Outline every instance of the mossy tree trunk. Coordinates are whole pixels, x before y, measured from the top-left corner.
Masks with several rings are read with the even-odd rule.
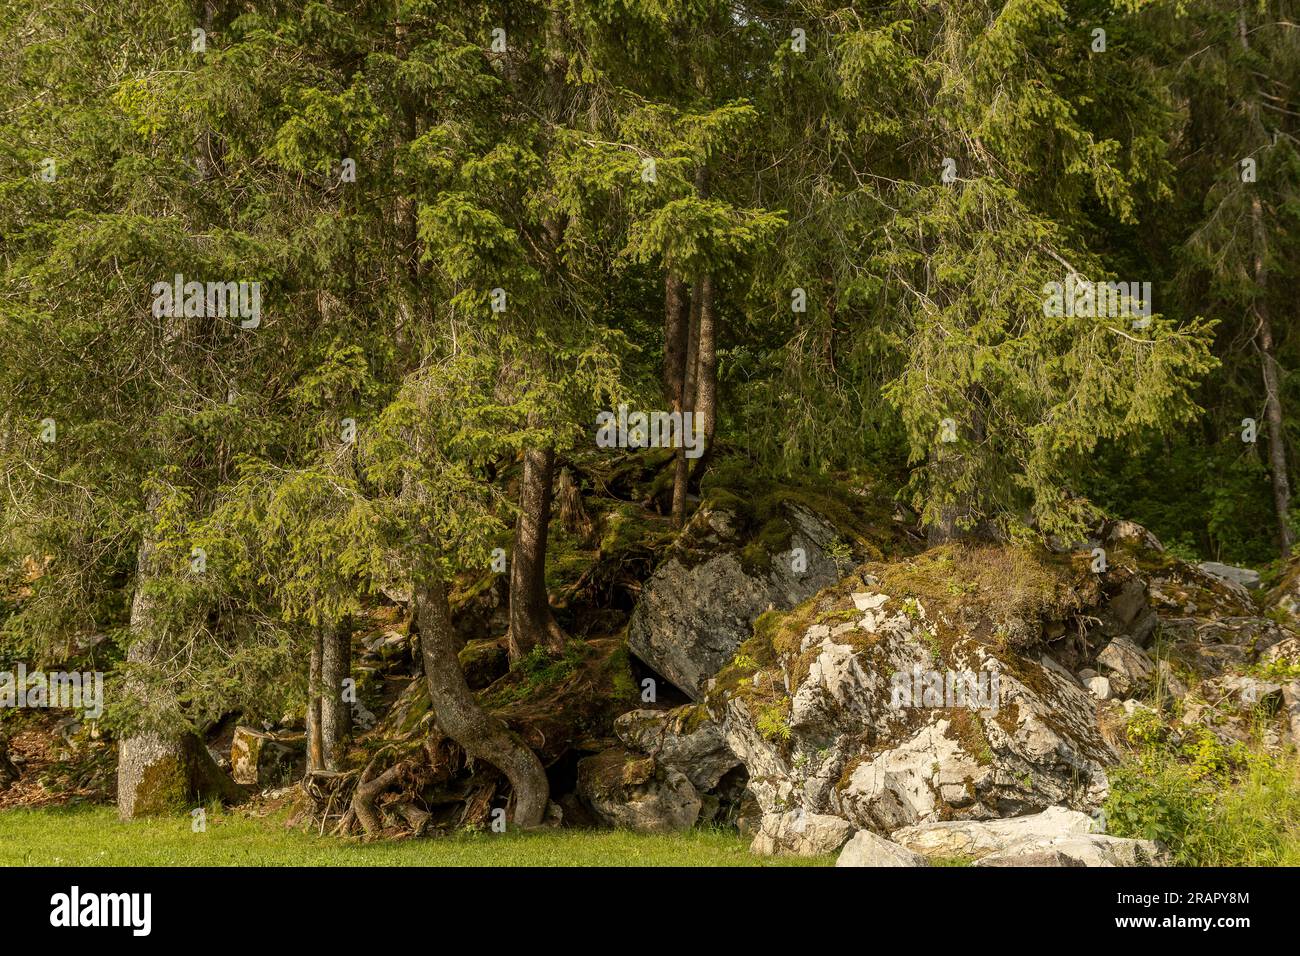
[[[237,800],[243,791],[215,764],[203,743],[193,733],[166,733],[156,729],[145,729],[122,738],[118,746],[117,803],[119,815],[124,820],[142,816],[184,812],[213,798]],[[165,652],[165,637],[158,630],[156,598],[148,594],[147,584],[153,572],[155,547],[147,537],[139,547],[137,563],[138,578],[131,609],[130,628],[133,638],[127,653],[127,663],[143,666],[152,664]],[[143,703],[147,712],[169,712],[175,702],[148,699],[157,693],[136,678],[125,682],[122,693]],[[149,511],[157,507],[156,499],[149,500]]]

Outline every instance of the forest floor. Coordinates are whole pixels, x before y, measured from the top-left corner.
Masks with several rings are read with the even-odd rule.
[[[473,833],[444,837],[367,843],[311,834],[285,827],[283,814],[261,819],[236,813],[208,813],[205,833],[192,833],[191,819],[175,817],[119,822],[112,807],[17,809],[0,812],[0,866],[729,866],[829,866],[835,858],[757,857],[748,851],[749,840],[733,832],[702,830],[666,835],[646,835],[620,831],[557,830],[530,834]]]

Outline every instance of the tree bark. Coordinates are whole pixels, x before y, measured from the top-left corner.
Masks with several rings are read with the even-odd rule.
[[[309,666],[309,675],[305,729],[307,748],[307,771],[311,772],[325,769],[324,747],[321,723],[322,670],[323,650],[322,634],[320,629],[313,629]]]
[[[214,797],[228,801],[238,800],[244,793],[216,764],[201,740],[187,732],[164,732],[153,726],[122,737],[117,744],[117,814],[123,819],[169,813],[182,813]],[[135,593],[131,600],[131,646],[126,651],[126,663],[145,666],[165,654],[166,641],[156,624],[157,599],[147,594],[147,583],[156,573],[156,545],[146,533],[135,556]],[[146,702],[151,689],[137,679],[127,679],[121,688],[124,696]],[[144,504],[149,515],[157,511],[160,502],[155,493]]]
[[[1295,540],[1288,520],[1291,494],[1286,458],[1282,406],[1272,327],[1266,296],[1268,279],[1266,264],[1267,234],[1264,223],[1262,201],[1256,192],[1251,198],[1250,213],[1254,251],[1253,270],[1257,290],[1254,309],[1256,324],[1255,341],[1260,352],[1265,399],[1265,417],[1269,435],[1269,452],[1270,472],[1281,556],[1288,557]],[[1238,39],[1244,51],[1249,51],[1249,34],[1245,4],[1238,2]],[[1261,135],[1267,135],[1259,118],[1259,107],[1257,99],[1253,105],[1253,124]]]
[[[119,817],[124,820],[145,816],[185,812],[213,798],[231,801],[239,799],[244,793],[214,762],[203,743],[192,733],[164,733],[156,729],[144,729],[121,738],[118,745],[117,802]],[[166,640],[155,628],[156,600],[147,594],[146,585],[154,570],[155,546],[146,535],[139,548],[137,560],[137,583],[130,614],[130,629],[133,639],[127,653],[128,664],[149,664],[162,654]],[[137,679],[130,679],[122,687],[127,697],[145,698],[151,691]],[[157,508],[157,500],[151,499],[147,506],[150,513]]]
[[[1289,510],[1291,493],[1285,448],[1285,439],[1280,388],[1271,322],[1265,295],[1267,278],[1264,255],[1266,239],[1260,198],[1253,196],[1251,202],[1251,218],[1255,244],[1254,271],[1258,292],[1255,308],[1256,325],[1256,341],[1260,352],[1265,399],[1265,415],[1269,436],[1269,456],[1271,483],[1278,526],[1278,539],[1281,554],[1285,559],[1290,553],[1295,540],[1289,521]]]
[[[697,385],[700,320],[700,284],[698,279],[695,284],[696,294],[692,294],[688,312],[687,346],[685,355],[681,394],[681,409],[683,414],[694,411]],[[689,481],[689,461],[685,456],[685,448],[679,447],[676,452],[671,512],[673,526],[678,529],[684,524],[686,499]]]
[[[351,706],[344,698],[344,680],[350,675],[351,653],[351,635],[349,621],[331,622],[321,629],[322,660],[321,665],[320,732],[324,770],[340,771],[346,740],[351,730]]]
[[[716,315],[713,274],[707,272],[701,276],[699,284],[700,309],[697,354],[697,396],[695,404],[696,432],[701,435],[704,443],[702,455],[696,460],[689,482],[689,489],[698,491],[700,481],[711,454],[716,424],[717,394]]]
[[[563,644],[563,635],[553,617],[547,595],[545,577],[545,560],[553,490],[554,447],[525,449],[520,494],[520,511],[516,524],[510,573],[508,653],[511,661],[515,661],[538,645],[557,651]]]
[[[466,683],[457,654],[457,642],[452,625],[445,584],[442,580],[432,577],[419,583],[414,590],[413,597],[422,657],[432,705],[441,729],[473,758],[483,760],[500,770],[509,780],[513,793],[513,813],[510,818],[515,825],[524,828],[537,826],[544,818],[549,796],[549,786],[545,772],[538,757],[502,723],[479,706]]]
[[[665,324],[664,399],[670,410],[680,412],[684,385],[686,355],[690,316],[688,295],[685,284],[677,274],[668,272],[665,282]]]

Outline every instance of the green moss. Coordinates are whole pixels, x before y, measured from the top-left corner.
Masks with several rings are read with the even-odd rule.
[[[892,519],[892,500],[880,489],[866,487],[861,495],[830,479],[782,480],[756,472],[751,462],[739,458],[717,462],[703,481],[703,507],[735,514],[744,546],[739,549],[738,559],[749,574],[763,574],[770,570],[772,559],[791,550],[794,531],[789,509],[798,507],[822,518],[834,528],[837,538],[831,550],[846,571],[859,559],[881,560],[886,553],[905,545]]]
[[[470,689],[477,690],[487,687],[509,670],[508,651],[502,638],[469,641],[459,653],[458,659]]]
[[[134,810],[134,816],[150,816],[183,813],[188,809],[191,793],[188,769],[182,760],[172,755],[167,755],[146,766],[137,789]]]
[[[703,704],[683,705],[674,712],[674,727],[677,733],[684,735],[691,735],[700,728],[710,716],[707,706]]]
[[[995,756],[986,734],[982,719],[977,712],[963,708],[956,708],[946,711],[947,723],[946,736],[958,742],[966,753],[970,754],[980,766],[990,766],[995,762]]]
[[[511,667],[509,676],[515,678],[509,685],[498,688],[494,686],[487,694],[484,701],[489,708],[501,707],[515,702],[537,698],[564,681],[578,670],[590,652],[590,647],[582,641],[571,641],[560,655],[553,654],[542,647],[537,647],[521,658]]]
[[[631,703],[638,701],[639,697],[639,689],[636,684],[631,669],[631,658],[625,643],[611,654],[605,666],[610,681],[611,693],[614,699]]]

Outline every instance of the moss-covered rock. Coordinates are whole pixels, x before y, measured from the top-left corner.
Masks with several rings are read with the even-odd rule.
[[[470,640],[459,653],[458,657],[468,685],[473,690],[480,690],[487,687],[507,673],[509,669],[508,649],[504,638]]]
[[[699,818],[702,802],[697,792],[685,775],[660,763],[653,757],[615,747],[579,761],[577,773],[577,793],[584,803],[607,825],[648,833],[663,833],[690,829]]]
[[[884,832],[924,820],[993,818],[1061,805],[1094,810],[1106,795],[1105,765],[1117,757],[1098,731],[1094,702],[1068,671],[1042,663],[1045,625],[1087,610],[1102,592],[1068,557],[992,544],[976,548],[944,547],[898,562],[872,562],[788,613],[764,615],[704,703],[723,720],[727,743],[746,765],[752,791],[763,810],[767,843],[755,849],[781,851],[791,815],[839,817],[855,828]],[[922,691],[920,675],[981,675],[994,696],[972,702]]]

